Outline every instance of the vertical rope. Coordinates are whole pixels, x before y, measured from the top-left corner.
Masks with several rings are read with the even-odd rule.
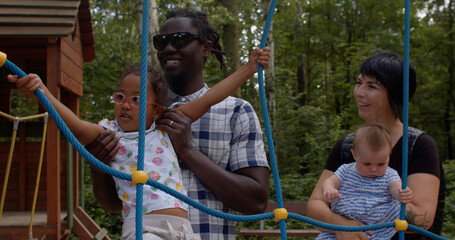
[[[276,158],[270,124],[269,119],[268,110],[266,100],[264,87],[263,72],[263,67],[260,63],[258,66],[258,80],[262,113],[263,115],[265,131],[267,139],[267,143],[269,151],[270,160],[272,167],[272,172],[275,186],[277,203],[277,208],[283,208],[283,202],[278,170]],[[272,0],[271,5],[268,12],[260,45],[260,49],[264,48],[267,42],[267,37],[269,32],[273,17],[276,6],[277,0]],[[287,239],[285,220],[280,220],[281,239]]]
[[[405,189],[407,186],[407,180],[408,158],[408,114],[409,92],[409,46],[410,24],[410,0],[405,0],[405,10],[404,49],[403,77],[403,126],[402,149],[402,189]],[[400,218],[401,220],[405,220],[406,204],[401,203]],[[403,240],[405,232],[403,231],[399,231],[399,239]]]
[[[148,57],[147,59],[148,47],[149,5],[149,0],[144,0],[143,3],[142,34],[141,45],[141,54],[140,95],[140,99],[139,130],[138,160],[137,171],[144,171],[144,159],[145,137],[146,111],[147,85],[147,81]],[[142,222],[143,196],[143,184],[138,183],[136,186],[136,240],[142,240],[143,229]]]

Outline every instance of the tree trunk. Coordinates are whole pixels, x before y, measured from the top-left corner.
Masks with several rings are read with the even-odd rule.
[[[268,37],[267,38],[267,44],[265,44],[271,48],[271,50],[269,60],[269,65],[267,71],[265,71],[264,78],[266,98],[267,100],[271,125],[271,129],[273,133],[276,128],[276,111],[275,88],[275,79],[274,56],[274,52],[275,46],[274,48],[273,33],[273,25],[271,25]]]
[[[157,34],[159,33],[158,11],[158,9],[157,0],[148,0],[150,1],[149,12],[149,57],[151,61],[152,66],[156,66],[156,69],[162,69],[158,66],[160,66],[157,56],[157,52],[153,45],[152,37]]]
[[[275,46],[274,48],[273,33],[273,24],[271,24],[267,38],[266,45],[271,48],[269,59],[269,65],[267,71],[265,71],[264,78],[265,92],[269,117],[271,132],[274,133],[276,129],[276,110],[275,87],[275,83],[274,52]],[[265,0],[263,2],[264,22],[265,25],[268,11],[269,12],[271,1],[269,0]]]
[[[238,17],[239,11],[238,0],[218,0],[229,12],[236,20],[226,24],[222,28],[222,35],[224,47],[224,52],[226,52],[226,56],[227,60],[226,63],[226,67],[224,70],[224,77],[226,77],[233,73],[236,70],[241,67],[240,55],[239,36],[239,24]],[[241,98],[241,92],[239,87],[234,94],[234,95]]]
[[[452,119],[452,110],[455,105],[453,94],[453,85],[455,66],[455,60],[454,56],[455,52],[454,49],[453,44],[448,44],[448,76],[449,76],[448,83],[446,107],[445,119],[446,131],[445,130],[446,138],[445,136],[446,142],[446,159],[453,159],[452,139],[451,135],[452,129],[451,125]],[[453,13],[454,15],[453,8],[453,0],[449,0],[448,9],[449,14],[448,19],[448,33],[449,43],[454,43],[453,23],[454,19]]]
[[[159,31],[158,12],[158,8],[156,0],[149,0],[149,30],[148,53],[149,51],[148,58],[149,62],[158,70],[161,70],[156,54],[156,49],[153,47],[152,36],[158,33]],[[138,28],[140,35],[140,43],[142,38],[142,32],[143,10],[143,0],[136,0],[136,5],[137,21]]]
[[[311,99],[311,83],[312,79],[311,74],[312,69],[311,68],[311,59],[312,55],[311,48],[311,41],[312,35],[311,31],[312,25],[311,27],[312,19],[312,9],[311,2],[308,2],[308,6],[307,11],[308,17],[306,26],[307,30],[306,38],[305,55],[303,56],[304,72],[305,78],[306,76],[305,83],[305,87],[304,94],[305,92],[304,100],[305,104],[309,103]]]
[[[305,91],[306,89],[305,76],[306,78],[305,69],[306,71],[305,64],[305,56],[303,52],[298,56],[298,64],[299,62],[297,69],[297,88],[299,96],[299,101],[302,106],[306,104],[306,95]],[[300,17],[298,17],[296,23],[296,33],[297,37],[302,37],[303,29],[303,19]],[[303,12],[303,8],[300,3],[297,2],[296,5],[297,12],[297,16],[302,16]],[[309,10],[308,13],[309,17],[311,16]],[[308,46],[307,48],[304,50],[308,50]],[[306,40],[309,42],[309,39]]]

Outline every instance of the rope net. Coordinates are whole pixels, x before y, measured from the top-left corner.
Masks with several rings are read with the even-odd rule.
[[[372,225],[358,226],[343,226],[326,223],[297,214],[293,213],[283,214],[276,214],[272,212],[252,215],[237,215],[225,213],[211,209],[176,191],[166,186],[151,179],[145,179],[120,172],[111,168],[98,160],[85,149],[77,140],[63,121],[52,105],[38,88],[35,93],[39,100],[48,111],[62,132],[78,152],[93,165],[105,173],[126,181],[135,181],[136,187],[137,206],[142,206],[142,190],[143,184],[147,184],[181,200],[195,208],[205,213],[213,216],[231,221],[244,222],[249,222],[270,219],[274,219],[280,222],[281,239],[287,239],[285,222],[287,218],[304,222],[323,229],[350,232],[361,232],[394,227],[400,234],[400,239],[404,239],[404,234],[405,230],[413,231],[434,239],[447,239],[411,224],[403,224],[404,218],[405,204],[401,205],[400,220]],[[273,177],[276,191],[277,210],[283,209],[283,202],[279,177],[272,136],[270,126],[264,88],[263,73],[263,67],[259,63],[258,70],[258,78],[260,97],[265,129],[269,151]],[[405,0],[405,31],[404,76],[403,127],[403,146],[407,146],[408,126],[407,127],[408,97],[409,45],[409,22],[410,0]],[[141,85],[140,98],[145,99],[147,90],[147,72],[148,18],[149,0],[144,0],[143,11],[141,57]],[[138,165],[137,170],[139,174],[143,169],[144,162],[145,110],[145,101],[140,101],[139,140],[139,148]],[[268,34],[277,2],[277,0],[272,0],[267,17],[260,45],[260,49],[265,47]],[[136,207],[136,240],[142,240],[142,216],[141,207]],[[2,59],[2,54],[0,54],[0,67],[2,62],[7,68],[20,77],[27,75],[13,63],[6,59]],[[403,148],[403,189],[406,189],[407,167],[407,148]]]

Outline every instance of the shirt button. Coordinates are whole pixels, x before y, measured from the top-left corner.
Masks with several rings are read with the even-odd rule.
[[[185,102],[186,100],[186,99],[182,97],[180,101]]]

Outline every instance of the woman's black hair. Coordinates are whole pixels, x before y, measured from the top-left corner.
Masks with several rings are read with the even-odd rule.
[[[161,73],[157,70],[149,63],[148,66],[147,77],[152,89],[156,96],[156,103],[162,106],[167,106],[168,96],[168,88],[169,90],[167,83]],[[137,64],[133,64],[126,67],[126,68],[122,74],[120,79],[120,83],[127,75],[132,74],[139,75],[140,77],[141,70],[141,66]]]
[[[394,113],[397,118],[401,117],[403,109],[403,76],[404,64],[403,59],[394,53],[384,52],[372,56],[363,62],[360,68],[360,73],[366,76],[373,77],[387,89],[389,102]],[[409,63],[409,102],[416,91],[416,73],[414,68]]]
[[[225,65],[223,55],[225,55],[219,42],[220,38],[220,34],[216,27],[209,23],[208,17],[205,13],[193,10],[189,8],[179,8],[181,9],[170,10],[166,15],[166,20],[175,17],[186,17],[191,19],[192,25],[198,29],[198,34],[201,38],[203,42],[211,41],[212,45],[211,49],[211,53],[215,54],[216,57],[220,63],[220,68],[223,68]]]

